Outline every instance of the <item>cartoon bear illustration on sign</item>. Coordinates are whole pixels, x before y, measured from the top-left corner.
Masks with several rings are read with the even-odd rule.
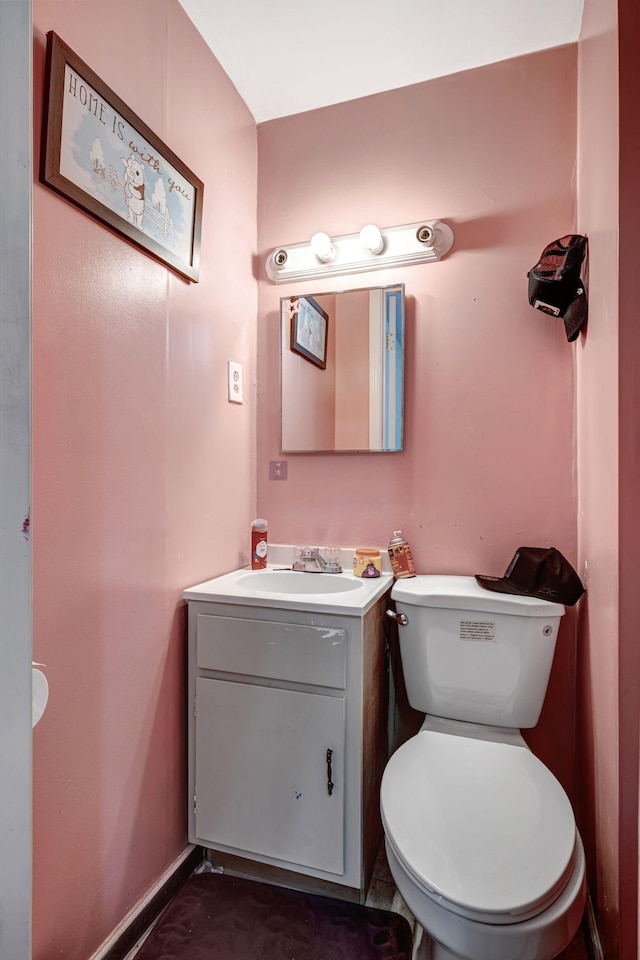
[[[145,202],[144,197],[144,164],[135,158],[134,153],[128,158],[121,157],[124,167],[124,191],[128,212],[127,220],[141,229],[143,223]]]

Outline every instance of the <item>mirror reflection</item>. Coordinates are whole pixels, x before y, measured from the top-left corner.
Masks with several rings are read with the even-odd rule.
[[[404,341],[404,284],[391,286],[281,298],[281,452],[355,452],[364,451],[397,452],[403,447]]]

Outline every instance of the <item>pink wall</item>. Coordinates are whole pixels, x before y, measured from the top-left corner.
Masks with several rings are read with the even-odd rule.
[[[634,3],[587,0],[579,52],[579,223],[590,238],[590,321],[578,354],[579,526],[581,562],[587,562],[588,601],[581,612],[579,694],[581,818],[591,864],[590,881],[606,957],[637,957],[638,941],[638,786],[640,739],[640,652],[637,633],[637,586],[640,573],[640,514],[637,495],[640,462],[637,427],[640,392],[637,371],[640,330],[637,323],[640,196],[637,184],[637,160],[640,149],[637,116],[640,75],[637,47],[640,30],[640,15]]]
[[[183,587],[233,568],[248,560],[247,536],[255,505],[254,418],[256,283],[252,273],[256,223],[256,129],[251,115],[176,0],[68,0],[56,3],[34,0],[34,93],[37,155],[43,86],[45,33],[53,28],[205,182],[201,283],[190,284],[43,186],[34,186],[33,441],[34,658],[45,663],[52,691],[47,712],[34,733],[34,960],[85,960],[186,846],[185,725],[184,679],[185,609],[180,598]],[[245,406],[227,404],[226,360],[245,364]]]
[[[335,444],[336,416],[335,392],[336,372],[336,345],[335,324],[331,322],[327,325],[326,350],[326,367],[322,369],[300,354],[291,349],[291,325],[284,319],[281,330],[282,340],[282,440],[284,448],[294,450],[333,449]],[[335,313],[335,296],[319,298],[319,305],[333,318]]]
[[[365,291],[352,293],[348,298],[348,308],[344,296],[338,298],[336,313],[337,362],[336,375],[336,450],[366,450],[369,446],[369,294]]]
[[[618,5],[619,27],[620,180],[619,231],[619,463],[619,582],[620,586],[619,657],[620,828],[619,833],[620,868],[620,923],[621,957],[636,957],[638,950],[638,852],[640,721],[640,645],[638,641],[638,583],[640,579],[640,511],[638,507],[638,479],[640,475],[640,437],[639,433],[640,383],[638,376],[638,358],[640,354],[640,328],[638,324],[638,305],[640,301],[640,278],[638,273],[640,206],[640,191],[638,187],[638,158],[640,154],[640,131],[638,125],[638,103],[640,96],[640,61],[637,54],[640,37],[640,11],[636,3],[621,0]]]
[[[579,610],[578,719],[579,821],[588,856],[590,889],[593,896],[606,957],[618,957],[620,915],[619,864],[618,639],[618,565],[619,559],[618,508],[619,444],[616,426],[618,420],[618,88],[617,7],[615,0],[586,0],[579,53],[578,229],[589,236],[589,326],[577,343],[577,419],[578,429],[579,545],[580,567],[588,592]]]
[[[640,17],[636,3],[587,0],[579,49],[579,226],[590,238],[589,294],[590,323],[578,351],[578,416],[579,540],[581,564],[587,563],[588,598],[582,609],[579,628],[579,774],[581,827],[587,843],[591,886],[606,957],[627,959],[638,957],[638,788],[640,737],[640,656],[637,603],[640,568],[640,514],[637,495],[640,466],[638,427],[640,392],[637,369],[640,334],[637,319],[640,286],[638,271],[640,200],[637,171],[640,142],[636,109],[640,90],[640,62],[637,55]]]
[[[576,47],[553,50],[260,125],[258,246],[263,259],[277,244],[300,241],[319,229],[335,235],[355,232],[368,221],[387,226],[440,217],[450,223],[455,233],[455,248],[442,262],[341,279],[339,287],[405,282],[407,299],[405,451],[399,454],[289,455],[288,482],[268,481],[268,460],[279,457],[278,399],[278,305],[280,296],[301,292],[299,283],[275,287],[262,274],[258,336],[258,502],[274,541],[383,545],[399,526],[411,540],[419,572],[503,573],[519,544],[554,544],[576,562],[574,346],[567,344],[562,323],[533,311],[528,303],[526,274],[545,244],[575,228]],[[530,742],[573,792],[574,629],[571,615],[562,629],[546,711]],[[336,281],[328,279],[306,292],[336,289]],[[356,482],[365,469],[367,483]]]

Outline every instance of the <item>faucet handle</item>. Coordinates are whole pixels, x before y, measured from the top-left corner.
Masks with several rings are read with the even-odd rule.
[[[295,546],[293,550],[293,555],[292,570],[306,570],[306,561],[311,558],[311,552],[309,546]]]
[[[339,556],[339,548],[335,547],[328,547],[324,549],[325,567],[323,572],[334,573],[342,573],[343,569],[340,563]]]

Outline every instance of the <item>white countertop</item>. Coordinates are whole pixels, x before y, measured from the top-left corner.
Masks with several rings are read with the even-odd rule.
[[[393,584],[393,576],[388,572],[375,579],[356,578],[351,571],[337,574],[284,571],[280,565],[273,564],[268,566],[266,571],[253,571],[249,568],[243,568],[207,581],[187,589],[183,593],[183,598],[188,601],[224,602],[255,607],[264,607],[342,615],[363,616]],[[348,589],[333,593],[329,588],[333,581],[340,579]],[[260,589],[260,573],[270,572],[268,590]],[[284,590],[276,592],[272,587],[281,573]],[[288,583],[295,583],[295,591],[284,589]],[[306,583],[309,587],[309,593],[303,588]],[[327,590],[321,588],[326,584]]]

